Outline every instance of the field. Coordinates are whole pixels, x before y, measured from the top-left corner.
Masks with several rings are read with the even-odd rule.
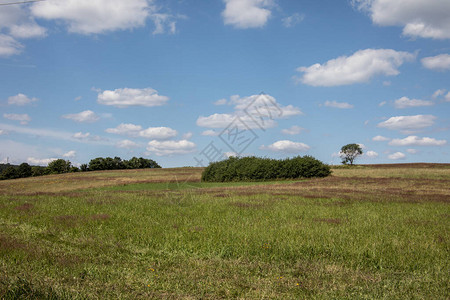
[[[65,174],[4,181],[0,181],[0,299],[180,299],[450,299],[450,273],[450,164],[414,164],[410,165],[377,165],[333,169],[333,175],[326,178],[292,181],[217,183],[199,183],[202,168],[108,171]]]

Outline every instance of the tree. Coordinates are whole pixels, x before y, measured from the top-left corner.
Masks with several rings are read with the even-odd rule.
[[[56,174],[67,173],[70,171],[71,167],[71,162],[63,159],[58,159],[53,161],[48,164],[47,169],[51,174]]]
[[[9,166],[4,170],[3,171],[1,175],[2,179],[14,179],[18,178],[18,174],[16,168],[13,167],[13,166]]]
[[[31,177],[33,173],[32,170],[31,166],[27,163],[21,163],[17,169],[17,173],[20,178],[22,178]]]
[[[350,163],[350,165],[353,165],[353,162],[358,156],[363,154],[363,152],[359,144],[347,144],[341,148],[340,155],[343,164],[347,164]]]

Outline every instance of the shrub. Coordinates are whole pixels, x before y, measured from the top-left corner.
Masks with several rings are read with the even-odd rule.
[[[225,160],[211,163],[202,174],[202,181],[216,182],[266,180],[283,179],[309,178],[314,177],[326,177],[332,173],[329,166],[310,156],[302,157],[298,156],[290,159],[278,160],[266,158],[250,157],[236,158],[238,157],[231,157]]]

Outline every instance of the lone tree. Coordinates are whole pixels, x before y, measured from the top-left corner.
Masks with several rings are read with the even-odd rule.
[[[343,164],[348,164],[353,165],[353,161],[357,158],[357,156],[364,154],[359,144],[347,144],[341,148],[340,155]]]

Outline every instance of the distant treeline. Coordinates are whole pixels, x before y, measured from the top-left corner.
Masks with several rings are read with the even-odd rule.
[[[271,180],[282,179],[290,179],[320,177],[326,177],[332,173],[329,166],[310,156],[297,157],[280,160],[267,158],[251,157],[231,157],[226,160],[211,163],[202,174],[202,181],[216,182],[237,181]]]
[[[129,160],[123,160],[119,157],[113,157],[115,158],[108,157],[104,158],[101,157],[90,160],[89,164],[82,164],[79,168],[75,166],[68,160],[60,159],[55,160],[49,163],[47,167],[37,166],[31,166],[27,163],[23,163],[19,165],[0,164],[0,180],[21,178],[54,174],[59,174],[73,172],[79,172],[105,170],[134,169],[155,168],[161,168],[161,166],[153,160],[140,157],[140,158],[133,157]]]

